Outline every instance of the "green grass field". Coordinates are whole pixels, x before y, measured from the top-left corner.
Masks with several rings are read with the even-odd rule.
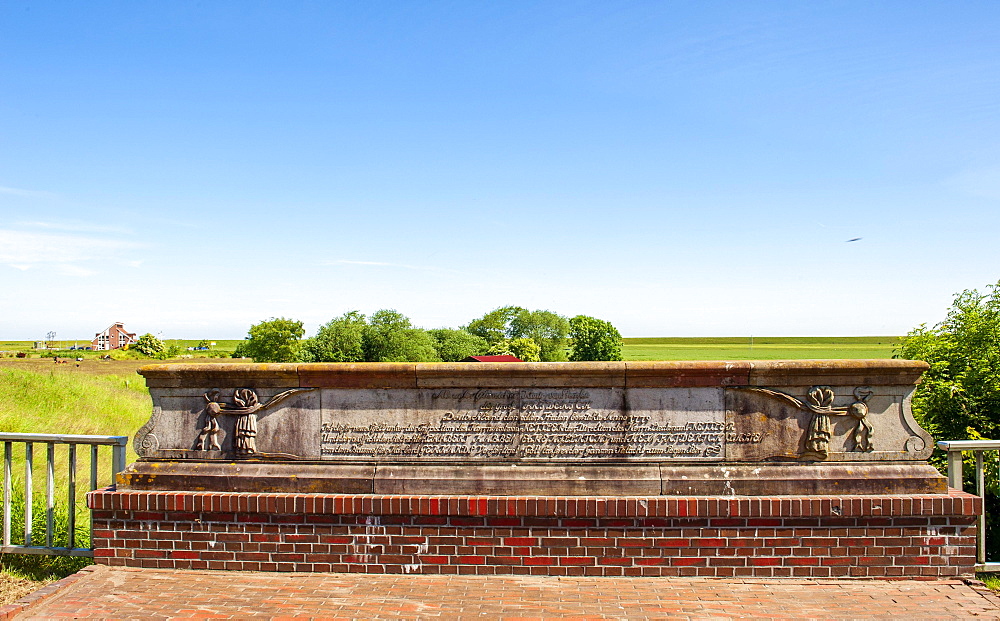
[[[672,337],[650,338],[625,338],[622,351],[624,360],[745,360],[808,359],[856,359],[891,358],[900,337],[888,336],[871,336],[867,337],[754,337],[752,341],[749,337],[713,337],[694,338]]]
[[[863,337],[754,337],[751,342],[750,337],[680,337],[624,338],[623,359],[628,360],[711,360],[786,359],[837,359],[890,358],[900,336],[867,336]],[[196,347],[200,340],[169,339],[164,341],[165,347],[176,346],[181,350],[181,357],[208,358],[228,358],[241,340],[216,340],[212,351],[187,351],[187,347]],[[32,341],[0,341],[0,352],[26,352],[34,358],[42,353],[34,349]],[[97,358],[105,353],[61,350],[58,354],[65,357]],[[65,341],[66,347],[73,342]]]

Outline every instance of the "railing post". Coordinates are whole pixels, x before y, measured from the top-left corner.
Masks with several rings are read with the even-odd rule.
[[[12,433],[0,432],[0,442],[4,445],[3,468],[3,509],[0,554],[12,553],[81,556],[93,556],[92,548],[78,548],[76,535],[78,494],[79,445],[90,445],[91,462],[90,475],[90,490],[98,489],[100,470],[100,445],[109,445],[112,450],[112,468],[115,474],[125,468],[127,437],[113,436]],[[13,524],[13,446],[15,442],[24,444],[25,477],[23,493],[24,501],[24,544],[13,544],[12,528],[22,526]],[[46,444],[45,479],[45,531],[44,544],[41,536],[34,531],[34,444]],[[67,488],[57,494],[55,471],[57,444],[67,444]],[[56,495],[66,499],[68,533],[66,545],[56,535]],[[88,511],[90,535],[93,540],[93,513]]]
[[[91,445],[91,462],[90,485],[89,490],[92,491],[96,490],[98,485],[98,468],[99,446],[96,444]],[[93,534],[94,530],[93,525],[93,511],[88,511],[89,519],[89,541],[93,543]]]
[[[4,487],[3,508],[3,546],[9,546],[11,539],[11,506],[12,500],[11,485],[12,453],[12,442],[4,442],[4,466],[3,483]]]
[[[985,477],[985,451],[995,451],[1000,450],[1000,440],[958,440],[954,441],[941,441],[937,442],[938,447],[947,452],[947,470],[948,486],[959,490],[963,490],[963,451],[972,451],[974,455],[975,470],[974,477],[976,494],[985,499],[986,490]],[[985,510],[976,518],[976,554],[977,562],[974,570],[981,572],[1000,572],[1000,562],[991,562],[987,560],[986,541],[986,517]]]
[[[977,562],[981,564],[986,563],[986,513],[984,508],[977,520]],[[976,483],[977,495],[985,499],[985,480],[983,451],[975,451]]]
[[[69,473],[67,485],[68,489],[68,547],[71,549],[75,548],[76,504],[76,444],[68,444],[68,465]]]
[[[117,474],[125,469],[126,465],[126,456],[127,438],[122,437],[119,442],[113,445],[113,457],[112,480],[112,486],[116,488],[117,480]]]
[[[54,473],[55,451],[55,442],[47,442],[46,473],[46,547],[53,547],[54,520],[54,494],[55,480]]]
[[[33,443],[27,441],[25,451],[25,486],[24,517],[24,545],[28,546],[32,545],[33,524]]]
[[[947,458],[948,486],[959,490],[963,490],[963,471],[962,450],[948,449]]]

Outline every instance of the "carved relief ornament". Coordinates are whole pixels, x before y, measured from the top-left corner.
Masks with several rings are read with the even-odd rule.
[[[872,439],[874,429],[867,419],[869,409],[866,401],[874,393],[869,387],[857,387],[853,392],[855,401],[845,406],[833,406],[835,394],[831,386],[814,386],[809,389],[805,402],[785,393],[764,388],[752,387],[741,387],[735,389],[763,394],[787,403],[801,410],[813,413],[806,432],[804,451],[800,454],[799,459],[810,461],[820,461],[828,459],[832,429],[831,416],[849,416],[857,421],[851,436],[854,443],[853,452],[870,452],[874,450]]]
[[[200,451],[222,450],[218,438],[222,430],[217,419],[222,415],[235,416],[233,450],[237,455],[246,456],[258,453],[256,441],[257,433],[258,412],[268,409],[295,394],[313,389],[290,389],[275,395],[265,403],[260,403],[258,396],[252,389],[246,388],[235,389],[231,396],[231,403],[225,403],[220,389],[214,388],[203,395],[207,405],[203,408],[204,422],[195,444]]]

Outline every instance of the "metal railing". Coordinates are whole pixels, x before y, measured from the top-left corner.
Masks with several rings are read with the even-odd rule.
[[[77,446],[90,446],[90,490],[97,489],[99,481],[99,447],[103,445],[111,446],[111,485],[113,485],[115,474],[124,469],[127,441],[126,436],[106,436],[16,433],[0,433],[0,442],[4,443],[3,466],[3,516],[1,553],[37,554],[93,557],[92,548],[76,548],[77,460]],[[68,541],[65,547],[54,545],[56,480],[55,475],[56,445],[67,445],[67,499]],[[12,544],[12,474],[14,443],[24,443],[24,540],[23,544]],[[36,544],[33,531],[34,451],[36,443],[46,445],[45,486],[46,525],[44,545]],[[91,540],[93,531],[91,518],[90,530]]]
[[[975,474],[976,494],[983,498],[985,492],[985,474],[983,452],[989,450],[1000,450],[1000,440],[964,440],[960,441],[938,441],[937,446],[947,452],[947,475],[949,487],[963,490],[963,451],[969,451],[974,453],[975,463]],[[984,508],[983,513],[977,519],[977,562],[975,570],[979,572],[1000,572],[1000,562],[988,562],[986,558],[986,517]]]

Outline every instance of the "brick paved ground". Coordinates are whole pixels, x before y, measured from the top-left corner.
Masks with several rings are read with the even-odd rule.
[[[925,581],[782,580],[667,578],[599,578],[571,577],[362,575],[356,574],[289,574],[119,568],[93,566],[44,597],[37,599],[13,618],[24,619],[92,618],[171,619],[268,617],[273,618],[372,619],[477,618],[532,619],[762,618],[1000,618],[1000,600],[982,587],[957,580]]]

